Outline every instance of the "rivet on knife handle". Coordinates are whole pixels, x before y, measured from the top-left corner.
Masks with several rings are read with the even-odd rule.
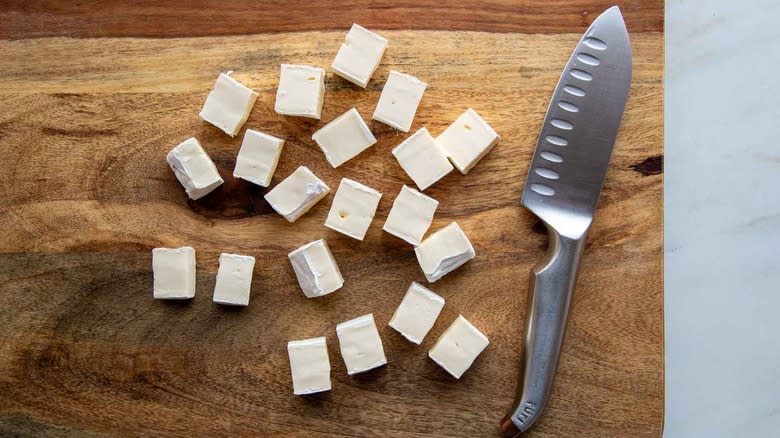
[[[625,25],[619,9],[612,6],[595,20],[580,40],[563,71],[548,108],[520,202],[543,221],[548,229],[550,240],[547,256],[533,268],[529,293],[525,341],[525,357],[522,365],[519,394],[513,407],[501,425],[503,436],[516,436],[529,429],[541,415],[549,399],[565,330],[570,301],[574,288],[584,243],[594,215],[625,105],[631,80],[631,50]]]

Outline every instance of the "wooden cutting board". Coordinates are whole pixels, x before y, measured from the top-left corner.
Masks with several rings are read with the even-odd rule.
[[[580,0],[463,2],[446,7],[434,0],[345,2],[305,1],[258,4],[247,0],[212,6],[204,1],[174,2],[168,7],[150,1],[94,4],[6,2],[0,8],[0,230],[0,435],[95,436],[492,436],[515,395],[520,363],[529,269],[544,253],[547,238],[541,225],[517,204],[543,116],[560,71],[582,31],[610,2]],[[545,414],[529,437],[659,437],[663,420],[662,273],[663,1],[622,1],[634,51],[634,76],[629,101],[579,279],[553,394]],[[467,175],[454,172],[426,192],[441,202],[432,230],[456,220],[473,241],[478,257],[431,287],[448,300],[443,313],[422,346],[411,345],[386,325],[410,282],[424,280],[410,246],[380,230],[400,186],[411,183],[389,153],[405,136],[377,122],[369,123],[380,142],[339,169],[331,168],[310,138],[312,132],[352,106],[369,118],[390,68],[410,73],[430,83],[413,125],[438,134],[468,106],[475,108],[501,135],[500,144]],[[264,189],[231,178],[241,136],[231,139],[196,116],[218,72],[227,70],[261,95],[246,125],[287,139],[274,184],[304,163],[334,188],[345,175],[371,186],[385,194],[365,241],[359,242],[322,227],[332,194],[294,225],[275,215],[263,199]],[[381,32],[391,43],[366,91],[329,73],[322,122],[283,117],[272,112],[280,62],[328,66],[352,21]],[[347,280],[343,289],[323,299],[307,300],[299,289],[285,254],[302,244],[323,237],[328,240]],[[371,311],[376,317],[389,362],[385,368],[349,378],[337,349],[335,324]],[[151,248],[190,245],[197,249],[197,297],[187,304],[152,300]],[[217,193],[190,203],[163,159],[171,148],[190,135],[199,138],[227,181]],[[317,396],[293,397],[285,344],[287,340],[327,335],[333,370],[333,391]],[[427,358],[427,351],[456,315],[463,314],[488,336],[492,344],[458,382]],[[219,252],[247,254],[257,257],[250,305],[244,309],[225,308],[210,302]]]

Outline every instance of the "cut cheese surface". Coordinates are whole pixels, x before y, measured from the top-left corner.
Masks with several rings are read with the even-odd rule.
[[[246,121],[257,98],[258,94],[231,77],[229,73],[220,73],[213,89],[208,95],[199,116],[232,137],[236,135]]]
[[[425,190],[448,174],[454,169],[443,150],[436,142],[424,126],[417,131],[393,149],[392,153],[408,176],[413,180],[420,190]]]
[[[356,109],[352,108],[315,132],[312,137],[323,152],[328,162],[335,168],[343,164],[377,142],[374,136]]]
[[[332,64],[332,70],[339,76],[365,89],[365,87],[378,66],[388,44],[387,40],[383,37],[362,27],[357,24],[353,24],[350,30],[346,35],[345,40],[341,45]]]
[[[368,229],[373,219],[382,194],[369,187],[347,178],[343,178],[338,188],[326,221],[325,226],[359,240],[363,240]]]
[[[312,208],[318,202],[329,193],[330,188],[312,172],[306,166],[300,166],[290,175],[278,184],[264,196],[266,200],[274,210],[290,222],[293,222]]]
[[[302,65],[281,64],[280,82],[277,90],[274,110],[279,114],[304,117],[316,119],[320,119],[324,101],[325,85],[325,71],[321,68]]]
[[[255,257],[226,253],[221,253],[219,260],[219,266],[217,274],[213,297],[215,303],[226,305],[247,306],[249,302],[251,285],[255,261]]]
[[[442,367],[454,377],[459,379],[471,366],[476,359],[489,344],[488,338],[462,316],[459,316],[441,336],[429,352],[429,357]]]
[[[293,385],[293,394],[298,395],[311,394],[331,390],[330,370],[331,371],[325,336],[309,339],[289,341],[287,346]]]
[[[445,304],[445,300],[434,292],[413,281],[388,325],[396,330],[411,342],[419,345],[433,326]]]
[[[344,280],[337,264],[325,240],[321,239],[309,243],[288,254],[292,266],[299,284],[306,298],[313,298],[329,294],[343,287]]]
[[[442,147],[449,158],[458,170],[465,174],[497,144],[499,136],[487,122],[483,119],[473,109],[469,108],[460,116],[436,138],[437,143]]]
[[[196,290],[196,263],[195,250],[191,247],[186,246],[179,248],[154,248],[152,251],[153,279],[154,277],[153,294],[154,299],[169,299],[176,300],[194,298]]]
[[[391,70],[383,88],[372,118],[407,133],[411,127],[413,120],[427,84],[410,75]]]
[[[473,247],[465,234],[455,221],[445,227],[433,233],[414,249],[420,266],[429,282],[434,282],[456,269],[475,257],[475,252]]]
[[[419,245],[430,226],[439,203],[438,201],[414,189],[404,185],[394,201],[383,228],[387,232],[396,236],[415,246]]]
[[[234,177],[246,180],[263,187],[268,187],[276,168],[283,148],[284,140],[255,130],[247,129],[240,149],[236,161],[236,165],[233,174]]]
[[[195,200],[202,198],[214,190],[224,182],[215,165],[195,137],[186,140],[178,145],[167,154],[166,160],[177,179],[184,188],[189,198]]]
[[[341,353],[349,374],[352,375],[370,370],[386,364],[387,362],[380,337],[372,314],[369,314],[338,324],[336,328]]]

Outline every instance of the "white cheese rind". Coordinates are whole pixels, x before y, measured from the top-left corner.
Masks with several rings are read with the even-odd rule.
[[[293,222],[308,211],[319,201],[329,193],[330,188],[312,172],[306,166],[300,166],[290,175],[278,184],[264,196],[266,200],[274,210],[290,222]]]
[[[282,150],[284,144],[284,140],[252,129],[247,129],[236,160],[236,164],[233,174],[234,177],[243,179],[263,187],[268,187],[277,166]]]
[[[387,362],[380,337],[372,314],[369,314],[338,324],[336,328],[341,353],[349,375],[352,375],[370,370],[386,364]]]
[[[213,302],[225,305],[247,306],[249,302],[251,285],[255,261],[255,257],[225,253],[221,253],[219,260],[219,264],[213,296]]]
[[[335,169],[377,142],[375,137],[366,124],[356,109],[352,108],[321,128],[312,135],[312,139],[316,142],[325,155],[328,161]]]
[[[389,326],[395,329],[407,339],[412,342],[419,345],[433,326],[445,304],[445,300],[439,295],[419,284],[413,281],[400,304],[389,323]]]
[[[375,215],[382,194],[374,189],[347,178],[342,178],[334,198],[332,205],[325,223],[327,227],[356,239],[362,241]]]
[[[387,39],[354,23],[345,37],[345,41],[341,45],[332,64],[332,69],[336,74],[364,89],[380,62],[388,43]]]
[[[196,260],[194,248],[186,246],[178,248],[153,248],[152,253],[153,281],[153,298],[158,299],[168,299],[173,300],[190,299],[195,296],[196,278]]]
[[[447,158],[445,153],[424,126],[417,131],[393,149],[392,153],[408,176],[413,180],[420,190],[425,190],[455,169]]]
[[[414,189],[404,185],[394,201],[383,228],[387,232],[396,236],[415,246],[419,245],[431,224],[436,210],[439,204],[438,201]]]
[[[186,140],[178,145],[167,154],[166,160],[180,183],[184,188],[189,198],[196,200],[205,196],[224,182],[219,173],[214,163],[202,147],[198,140],[193,137]]]
[[[488,338],[462,316],[459,316],[441,336],[429,352],[429,357],[453,376],[458,379],[468,370],[475,360],[489,344]]]
[[[331,369],[325,336],[303,340],[289,341],[287,346],[293,385],[293,394],[298,395],[311,394],[331,390],[330,373]]]
[[[410,75],[391,70],[384,86],[372,118],[407,133],[410,129],[418,107],[426,88],[427,84]]]
[[[331,293],[341,288],[344,282],[341,272],[325,240],[321,239],[309,243],[287,254],[292,266],[299,284],[304,294],[308,298],[320,297]]]
[[[279,114],[320,119],[324,101],[325,85],[325,71],[321,68],[302,65],[281,64],[280,80],[275,101],[275,111]]]
[[[234,79],[229,74],[221,73],[217,78],[214,88],[208,95],[199,116],[232,137],[236,135],[246,121],[257,98],[258,94]]]
[[[427,237],[415,250],[418,261],[428,281],[434,282],[456,269],[475,257],[475,252],[473,247],[465,234],[455,221]]]
[[[500,137],[487,122],[482,119],[473,109],[469,108],[436,138],[436,142],[441,146],[449,158],[459,171],[465,174],[496,145]]]

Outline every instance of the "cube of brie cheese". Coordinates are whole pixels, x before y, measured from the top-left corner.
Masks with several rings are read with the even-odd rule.
[[[328,162],[335,168],[346,162],[377,142],[374,136],[356,109],[352,108],[315,132],[312,138],[322,150]]]
[[[408,132],[411,127],[414,117],[427,85],[427,84],[410,75],[391,70],[383,89],[373,115],[373,119],[384,123],[404,132]]]
[[[373,219],[381,197],[381,193],[369,187],[347,178],[343,178],[335,195],[326,221],[325,226],[349,236],[362,241]]]
[[[180,183],[184,187],[187,194],[193,200],[199,199],[211,192],[224,182],[215,165],[196,138],[189,138],[177,146],[167,154],[166,160]]]
[[[324,100],[325,86],[325,72],[322,68],[300,65],[282,64],[279,85],[277,91],[275,105],[275,111],[279,114],[320,119]]]
[[[325,336],[303,340],[289,341],[287,346],[293,384],[293,394],[298,395],[311,394],[331,390],[330,374],[331,370]]]
[[[341,288],[344,281],[338,266],[325,240],[321,239],[309,243],[288,254],[292,266],[299,284],[305,296],[309,298],[324,296]]]
[[[266,200],[276,212],[286,218],[289,222],[293,222],[305,213],[329,193],[330,189],[327,185],[305,166],[300,166],[290,175],[278,184],[264,196]]]
[[[232,137],[236,135],[246,121],[257,98],[258,94],[234,79],[228,74],[222,73],[218,76],[214,89],[209,93],[199,116]]]
[[[383,228],[387,232],[400,238],[415,246],[419,245],[424,235],[430,226],[436,209],[437,209],[439,202],[431,197],[425,195],[414,189],[404,185],[394,201]]]
[[[281,153],[284,142],[284,140],[278,138],[255,130],[247,129],[237,157],[236,164],[233,174],[234,177],[243,179],[263,187],[268,187],[277,166]]]
[[[475,251],[467,237],[455,221],[445,227],[433,233],[415,248],[415,254],[427,280],[432,283],[459,267],[475,257]]]
[[[419,345],[433,326],[445,304],[445,300],[434,292],[413,281],[388,325],[396,330],[411,342]]]
[[[332,66],[334,72],[345,79],[365,89],[368,82],[378,66],[388,43],[385,38],[354,23],[346,35],[345,40],[340,47],[334,60]]]
[[[380,337],[372,314],[369,314],[338,324],[336,328],[341,353],[349,375],[352,375],[370,370],[386,364],[387,362]]]
[[[191,299],[195,296],[196,276],[196,265],[195,252],[192,247],[183,247],[175,249],[161,248],[154,248],[152,251],[153,279],[154,277],[153,294],[154,299]]]
[[[253,270],[255,263],[255,258],[250,256],[222,253],[219,259],[219,265],[213,297],[213,301],[218,304],[242,306],[247,306],[249,302],[250,292]]]
[[[429,352],[429,357],[458,380],[481,353],[489,344],[488,338],[462,316],[459,316],[441,336]]]
[[[492,149],[499,140],[499,136],[488,123],[483,120],[473,109],[469,108],[437,137],[436,141],[442,147],[449,158],[464,175],[483,157]]]
[[[447,158],[445,153],[424,126],[393,149],[392,153],[408,176],[413,180],[420,190],[424,190],[451,172],[454,168]]]

